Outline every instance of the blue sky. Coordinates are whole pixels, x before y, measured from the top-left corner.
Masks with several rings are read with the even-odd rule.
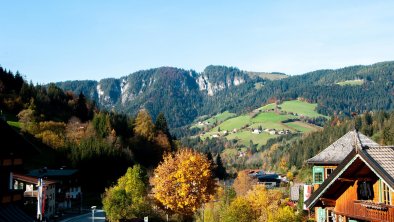
[[[14,71],[19,70],[29,80],[40,83],[56,81],[92,79],[96,80],[107,77],[121,77],[138,70],[164,66],[172,66],[200,71],[210,64],[236,66],[243,70],[258,71],[278,71],[293,75],[324,68],[338,68],[351,65],[364,64],[371,64],[376,62],[394,60],[394,1],[267,1],[233,1],[229,0],[163,1],[82,1],[78,0],[50,1],[0,1],[0,65]]]

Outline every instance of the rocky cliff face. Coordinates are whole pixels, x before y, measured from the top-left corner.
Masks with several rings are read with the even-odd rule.
[[[171,112],[184,116],[188,116],[188,119],[196,117],[198,113],[198,108],[203,105],[204,98],[211,97],[215,95],[219,92],[245,83],[249,78],[246,72],[241,71],[235,68],[220,66],[209,66],[201,74],[194,71],[168,67],[164,67],[140,71],[118,79],[113,78],[103,79],[99,81],[70,81],[56,84],[66,90],[70,90],[78,93],[82,92],[91,99],[96,100],[97,104],[102,107],[109,110],[113,109],[133,114],[139,109],[143,107],[150,111],[153,118],[160,112]]]
[[[145,94],[145,93],[175,87],[178,83],[179,87],[176,89],[183,90],[199,90],[202,95],[213,96],[218,92],[245,83],[249,78],[246,73],[234,68],[230,68],[222,66],[209,66],[201,73],[174,68],[166,67],[141,71],[129,75],[118,79],[111,78],[100,80],[99,82],[93,81],[70,81],[58,84],[61,88],[79,93],[78,90],[82,92],[92,99],[97,100],[98,105],[107,108],[128,106],[128,103],[132,102]],[[172,78],[172,85],[168,85],[164,84],[166,78]],[[171,75],[171,73],[177,73],[178,71],[179,75]],[[80,86],[87,85],[84,87]]]

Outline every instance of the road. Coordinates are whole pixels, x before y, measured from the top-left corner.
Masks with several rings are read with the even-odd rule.
[[[105,215],[103,210],[96,210],[94,219],[94,221],[92,217],[92,213],[89,213],[77,216],[70,218],[65,219],[60,221],[61,222],[97,222],[105,222]]]

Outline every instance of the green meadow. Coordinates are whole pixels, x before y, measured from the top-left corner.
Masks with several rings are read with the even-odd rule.
[[[252,133],[254,129],[258,129],[260,127],[263,129],[274,129],[278,131],[283,130],[290,130],[292,133],[299,132],[305,133],[318,130],[320,127],[303,122],[297,120],[301,116],[313,118],[323,116],[315,111],[317,104],[313,104],[302,101],[295,100],[291,101],[286,101],[278,105],[278,109],[279,113],[272,111],[276,108],[274,103],[263,106],[250,113],[237,116],[233,113],[225,112],[205,120],[213,124],[217,121],[219,124],[201,136],[201,140],[211,136],[217,134],[221,136],[225,136],[228,140],[236,139],[239,145],[247,147],[250,143],[252,141],[260,146],[266,144],[268,139],[277,137],[280,135],[272,135],[267,132],[263,131],[259,134]],[[227,131],[227,135],[223,135],[224,131]],[[295,120],[285,123],[288,120]],[[291,112],[295,115],[287,114]],[[236,128],[236,132],[232,131]]]
[[[348,86],[353,86],[362,85],[364,82],[364,80],[358,79],[356,80],[348,80],[336,83],[337,84],[341,86],[350,85]]]
[[[308,103],[303,101],[293,100],[291,101],[286,101],[279,105],[280,106],[282,111],[297,113],[299,115],[301,115],[313,118],[321,116],[323,116],[315,111],[317,104]]]

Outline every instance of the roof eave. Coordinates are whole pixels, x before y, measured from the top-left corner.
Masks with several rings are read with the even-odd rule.
[[[382,179],[393,189],[394,189],[394,178],[393,178],[384,171],[376,161],[366,152],[359,152],[360,155],[363,159],[376,173]]]
[[[335,181],[343,172],[345,170],[353,163],[357,156],[357,153],[353,149],[348,155],[342,162],[333,172],[319,187],[311,196],[309,199],[304,202],[307,208],[310,208],[314,206],[319,198]]]

